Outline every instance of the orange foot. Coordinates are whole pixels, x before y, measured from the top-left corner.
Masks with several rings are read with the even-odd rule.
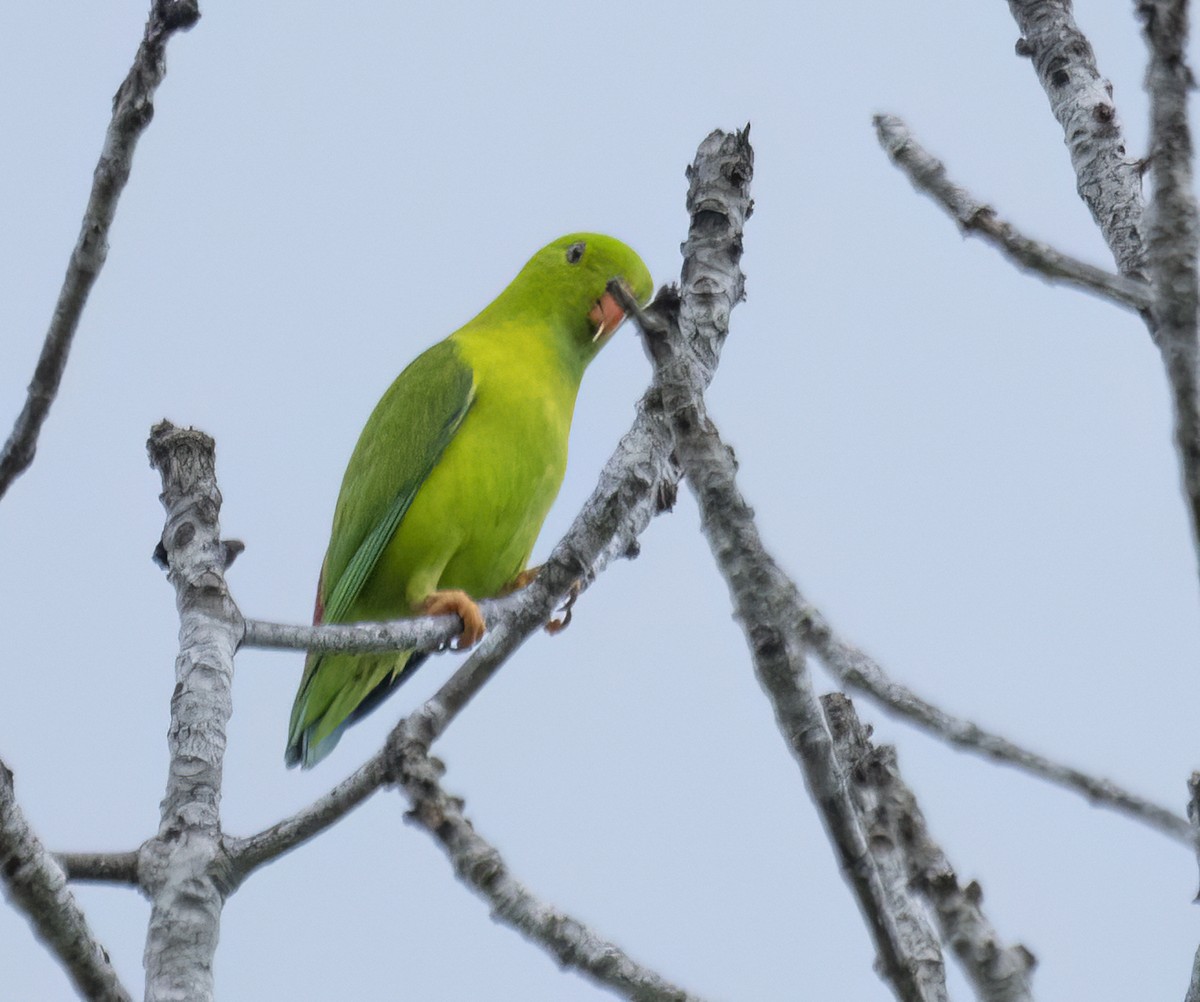
[[[528,586],[535,579],[542,569],[542,564],[538,566],[526,569],[518,573],[500,592],[501,595],[509,595]]]
[[[432,615],[455,614],[462,620],[463,630],[457,639],[456,650],[464,650],[476,644],[482,637],[485,631],[485,622],[478,606],[464,591],[455,589],[435,591],[420,603],[418,607],[419,611]]]

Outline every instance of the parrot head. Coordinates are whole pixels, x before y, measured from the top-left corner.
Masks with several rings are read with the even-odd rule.
[[[653,291],[653,283],[647,267],[633,250],[616,238],[594,233],[572,233],[555,240],[537,252],[493,305],[511,315],[528,311],[530,315],[553,316],[557,330],[569,339],[572,351],[585,366],[609,339],[624,318],[624,312],[605,286],[614,278],[622,280],[639,303],[648,303]]]

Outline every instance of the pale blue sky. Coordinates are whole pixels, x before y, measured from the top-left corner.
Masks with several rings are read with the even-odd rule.
[[[709,129],[754,124],[756,212],[745,233],[749,300],[739,308],[710,399],[770,548],[833,622],[903,680],[951,710],[1180,809],[1196,751],[1200,606],[1157,355],[1136,317],[1019,274],[915,194],[874,143],[872,112],[899,113],[960,181],[1031,233],[1098,264],[1111,262],[1075,190],[1060,135],[1002,2],[843,5],[527,2],[516,11],[485,5],[209,3],[196,30],[171,42],[168,72],[36,463],[1,502],[0,749],[30,822],[54,849],[132,849],[157,828],[177,627],[172,592],[149,556],[162,526],[157,481],[143,453],[149,425],[165,416],[216,436],[225,533],[248,544],[229,581],[246,615],[301,622],[307,617],[341,471],[367,412],[405,362],[483,307],[539,245],[571,229],[605,230],[635,246],[660,282],[676,278],[686,225],[683,169]],[[581,601],[568,632],[530,641],[436,746],[452,789],[523,882],[665,974],[713,1000],[890,999],[871,969],[872,947],[747,659],[687,495],[649,529],[639,560],[613,567]],[[403,800],[389,793],[246,883],[226,907],[216,971],[219,998],[582,1002],[607,997],[489,918],[427,836],[402,823]],[[1039,955],[1038,996],[1106,1001],[1182,997],[1198,935],[1195,860],[1157,835],[1030,780],[947,750],[857,701],[881,741],[894,742],[932,827],[963,879],[979,878],[995,926]],[[77,229],[113,94],[141,36],[144,0],[73,1],[0,10],[0,332],[0,422],[18,410]],[[447,676],[454,658],[437,658],[310,774],[285,771],[282,746],[301,656],[249,651],[238,659],[223,808],[227,829],[246,835],[305,805],[373,753],[394,721]],[[648,379],[648,364],[627,328],[590,369],[580,397],[568,479],[536,553],[544,555],[590,489]],[[1144,151],[1143,47],[1129,5],[1080,0],[1076,12],[1111,80],[1133,152]],[[78,896],[127,983],[139,996],[147,904],[127,889],[84,888]],[[69,998],[67,981],[11,909],[0,908],[0,998]]]

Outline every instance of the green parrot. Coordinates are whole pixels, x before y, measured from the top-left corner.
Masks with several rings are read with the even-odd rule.
[[[583,372],[623,319],[623,311],[605,287],[610,278],[622,278],[638,302],[647,303],[653,290],[650,274],[638,255],[616,238],[575,232],[538,250],[506,289],[474,319],[417,357],[393,382],[367,420],[344,475],[317,592],[313,623],[389,620],[417,613],[459,615],[463,622],[458,649],[473,645],[484,633],[484,621],[472,598],[493,597],[528,581],[524,573],[533,545],[563,479],[573,408]],[[425,659],[423,653],[348,654],[309,652],[293,707],[285,756],[288,766],[312,767],[333,749],[345,728],[371,711]]]

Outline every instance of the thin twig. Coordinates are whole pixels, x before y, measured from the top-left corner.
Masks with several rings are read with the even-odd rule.
[[[958,224],[965,233],[978,235],[997,248],[1017,266],[1040,275],[1048,281],[1061,283],[1093,293],[1119,305],[1140,311],[1149,307],[1151,299],[1149,286],[1144,282],[1109,272],[1065,254],[1047,244],[1027,238],[1008,222],[1000,218],[992,207],[980,201],[950,180],[942,163],[920,145],[900,118],[889,115],[875,115],[874,122],[880,144],[916,188],[932,197]]]
[[[1071,0],[1007,0],[1021,33],[1016,53],[1029,57],[1062,130],[1076,176],[1078,193],[1088,207],[1111,250],[1121,275],[1145,281],[1144,205],[1141,192],[1141,163],[1128,155],[1110,83],[1099,75],[1092,46],[1074,21]]]
[[[1192,771],[1187,784],[1189,797],[1186,809],[1186,813],[1194,841],[1194,849],[1200,858],[1200,772]],[[1200,888],[1193,899],[1195,903],[1200,903]]]
[[[804,641],[843,684],[876,700],[880,706],[960,749],[1010,765],[1085,797],[1093,805],[1108,808],[1133,818],[1192,849],[1196,838],[1188,822],[1169,810],[1132,793],[1105,779],[1094,777],[1030,751],[971,722],[953,717],[888,677],[879,664],[859,648],[840,637],[825,618],[797,589],[795,627]]]
[[[7,898],[29,921],[35,932],[60,961],[82,997],[99,1002],[130,1002],[131,996],[121,983],[109,960],[107,952],[94,936],[83,913],[67,886],[67,879],[62,869],[29,827],[15,799],[12,772],[0,761],[0,878]]]
[[[307,808],[250,837],[238,839],[226,837],[224,848],[229,857],[235,883],[240,884],[251,872],[311,839],[357,807],[383,786],[387,778],[384,753],[380,750],[358,769]]]
[[[895,749],[889,746],[874,747],[847,697],[839,693],[823,696],[821,701],[840,760],[851,779],[852,789],[867,824],[870,850],[883,868],[900,871],[896,878],[917,889],[927,899],[937,919],[941,940],[962,966],[978,997],[989,1002],[1032,1002],[1031,973],[1036,960],[1022,945],[1005,946],[983,913],[981,888],[974,881],[964,889],[940,846],[932,838],[914,794],[900,776]]]
[[[484,839],[463,814],[463,801],[448,794],[440,785],[441,764],[430,758],[424,738],[415,737],[402,727],[390,739],[392,771],[413,806],[407,817],[433,837],[445,850],[459,879],[490,904],[494,918],[512,928],[548,952],[562,968],[576,970],[628,998],[645,1002],[700,1002],[700,998],[664,980],[660,975],[634,961],[618,945],[601,937],[587,925],[536,897],[512,875],[498,850]]]
[[[89,293],[103,265],[108,250],[107,237],[120,195],[131,173],[133,155],[138,139],[153,118],[153,97],[166,72],[165,47],[172,34],[192,27],[199,17],[198,0],[155,0],[131,69],[113,99],[113,113],[94,174],[93,183],[80,230],[23,407],[0,454],[0,498],[34,459],[38,436],[57,393],[72,342]]]

